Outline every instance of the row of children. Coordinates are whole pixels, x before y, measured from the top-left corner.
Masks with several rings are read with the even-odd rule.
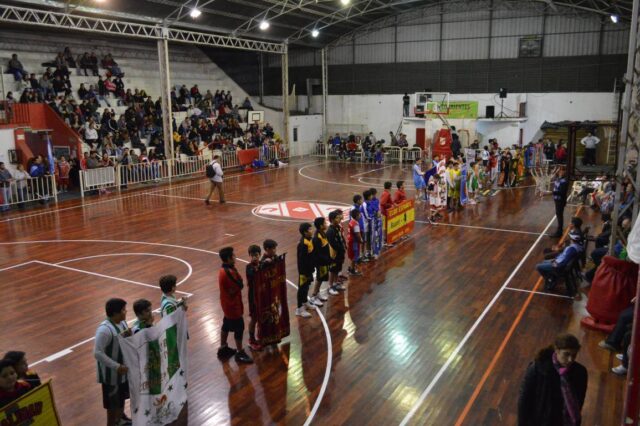
[[[342,224],[344,220],[344,211],[337,209],[331,212],[328,217],[328,221],[323,217],[316,218],[313,223],[304,223],[299,226],[301,237],[297,247],[298,281],[297,306],[296,315],[305,318],[311,317],[307,309],[322,306],[329,298],[320,292],[323,281],[329,284],[328,291],[329,295],[337,295],[345,289],[343,283],[349,278],[341,274],[346,258],[351,262],[347,270],[350,276],[362,275],[358,265],[378,258],[384,245],[383,217],[390,208],[406,200],[403,180],[396,183],[397,191],[391,196],[392,182],[385,182],[382,196],[378,200],[376,188],[372,188],[354,196],[353,205],[350,209],[347,236],[345,240]],[[309,298],[312,282],[313,289]]]
[[[41,380],[37,374],[29,370],[28,364],[25,353],[21,351],[8,351],[0,361],[0,408],[4,407],[41,384]]]
[[[152,303],[146,299],[138,299],[133,304],[136,320],[130,329],[126,320],[127,312],[125,299],[113,298],[107,301],[105,307],[106,318],[97,328],[95,337],[94,356],[97,362],[97,380],[102,385],[103,405],[107,412],[107,426],[130,425],[131,421],[124,413],[125,402],[129,397],[129,388],[127,378],[128,369],[123,360],[123,356],[116,336],[121,335],[127,337],[137,333],[141,330],[153,326],[154,321]],[[159,309],[161,317],[168,315],[180,308],[187,310],[186,299],[176,299],[177,279],[174,275],[165,275],[160,278],[159,285],[162,292]]]

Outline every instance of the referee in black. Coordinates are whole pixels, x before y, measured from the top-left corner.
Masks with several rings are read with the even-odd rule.
[[[558,227],[556,233],[551,236],[557,238],[562,237],[563,226],[564,222],[563,221],[564,210],[567,203],[567,196],[569,184],[565,176],[566,172],[565,168],[558,168],[556,173],[558,178],[554,181],[553,192],[553,196],[555,207],[556,218]]]

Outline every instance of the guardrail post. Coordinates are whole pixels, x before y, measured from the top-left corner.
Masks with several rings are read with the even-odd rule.
[[[121,190],[121,166],[122,165],[118,164],[114,167],[115,171],[115,180],[117,191],[120,192]]]
[[[81,198],[84,198],[85,194],[85,186],[84,182],[85,176],[85,172],[84,170],[80,170],[79,174],[80,190],[81,194]]]
[[[57,190],[55,175],[50,175],[51,182],[51,186],[53,193],[54,201],[56,205],[58,201]]]

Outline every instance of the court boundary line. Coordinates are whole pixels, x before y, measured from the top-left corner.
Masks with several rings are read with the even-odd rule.
[[[199,201],[204,204],[205,197],[201,197],[201,198],[181,196],[165,194],[152,193],[148,193],[144,195],[150,196],[161,197],[181,199]],[[254,204],[250,203],[234,201],[225,200],[225,204],[231,204],[244,205],[256,207],[260,205]],[[219,200],[211,200],[212,203],[220,204]]]
[[[329,328],[323,313],[318,307],[315,307],[324,329],[327,346],[327,365],[324,378],[314,405],[303,426],[311,424],[324,397],[330,377],[333,357],[333,349],[331,336]],[[196,251],[209,254],[218,255],[219,253],[215,251],[173,244],[122,240],[100,240],[92,239],[90,240],[33,240],[10,242],[0,242],[0,245],[27,244],[57,243],[74,242],[90,242],[130,244],[138,244],[165,247],[170,247]],[[52,356],[67,350],[72,350],[95,339],[95,336],[75,344],[43,359],[30,364],[34,366],[45,361]],[[293,288],[297,290],[297,286],[287,279],[287,283]],[[249,262],[243,259],[237,258],[238,261],[249,264]],[[27,263],[32,263],[36,261],[31,261]]]
[[[0,269],[0,272],[5,272],[3,271],[9,270],[23,266],[36,262],[33,260],[31,260],[29,261],[17,264],[7,267]]]
[[[410,410],[401,421],[400,426],[405,426],[413,417],[436,385],[452,363],[466,343],[496,303],[508,285],[534,250],[534,249],[542,239],[555,220],[555,215],[554,215],[523,257],[499,289],[480,315],[475,321],[448,357],[429,384],[421,394]],[[531,293],[529,297],[534,297]]]
[[[389,168],[395,166],[395,164],[390,164],[387,166],[370,170],[364,172],[349,176],[349,178],[353,178],[361,176],[365,174],[371,173],[377,171]]]
[[[206,182],[206,180],[195,182],[189,182],[177,183],[174,187],[171,181],[167,184],[159,185],[164,187],[160,189],[149,191],[135,189],[136,192],[128,195],[121,195],[106,200],[91,202],[63,208],[55,208],[41,212],[31,214],[21,215],[14,217],[0,220],[0,223],[5,223],[44,215],[57,213],[78,208],[82,208],[136,197],[143,195],[152,194],[169,190],[174,189],[199,185]],[[240,178],[238,177],[253,175],[281,169],[277,168],[268,168],[268,169],[247,173],[238,173],[227,177],[224,179]],[[314,160],[298,164],[294,164],[292,168],[301,165],[309,165],[314,163],[319,164],[318,160]],[[189,178],[189,181],[193,179],[199,179],[196,177],[192,178]]]
[[[84,270],[61,265],[59,264],[51,263],[38,260],[35,260],[34,263],[67,270],[108,279],[112,279],[118,281],[154,289],[159,291],[160,287],[149,284],[121,278]],[[176,293],[180,293],[188,297],[194,296],[192,293],[184,292],[176,289]]]
[[[471,225],[457,224],[446,223],[436,222],[431,222],[419,220],[415,220],[416,223],[429,224],[435,226],[446,226],[463,228],[492,231],[505,232],[522,234],[533,235],[541,235],[535,232],[514,230],[498,228],[487,227]]]
[[[570,300],[574,300],[572,297],[564,295],[546,292],[537,291],[522,289],[515,288],[511,287],[507,287],[506,290],[517,291],[515,292],[531,293],[535,295],[552,296],[550,297],[564,298]]]

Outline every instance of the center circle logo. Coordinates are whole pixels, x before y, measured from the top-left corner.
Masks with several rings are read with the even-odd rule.
[[[348,213],[350,206],[343,204],[327,201],[287,201],[275,202],[261,205],[253,209],[254,215],[267,219],[301,221],[307,221],[311,222],[316,218],[321,216],[327,218],[330,212],[337,209],[343,210],[343,212]],[[345,214],[345,218],[349,215]]]

